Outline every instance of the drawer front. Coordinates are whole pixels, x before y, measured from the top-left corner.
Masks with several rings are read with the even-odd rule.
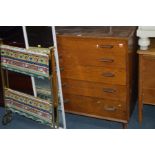
[[[117,100],[122,101],[126,101],[126,86],[114,85],[107,84],[101,83],[88,82],[84,81],[74,80],[66,79],[62,79],[62,83],[63,93],[68,94],[81,95],[91,97],[95,97],[107,99]]]
[[[67,65],[79,65],[98,66],[111,66],[115,67],[126,68],[126,53],[125,44],[124,42],[115,40],[115,41],[109,39],[103,40],[105,39],[91,39],[87,38],[83,39],[77,38],[67,38],[63,37],[59,38],[58,36],[58,49],[61,63]]]
[[[155,88],[155,56],[144,56],[143,59],[142,64],[141,68],[142,67],[143,84],[143,88]]]
[[[144,103],[150,103],[155,105],[155,89],[149,89],[145,88],[142,90],[143,94],[143,99]]]
[[[77,80],[82,80],[92,82],[102,82],[108,84],[113,84],[126,85],[126,71],[122,69],[113,69],[105,67],[101,67],[79,66],[73,67],[75,66],[69,67],[65,66],[61,66],[60,68],[61,72],[61,77],[64,78],[72,79]]]
[[[68,112],[80,114],[88,116],[91,116],[99,118],[104,118],[117,119],[121,119],[126,120],[127,116],[125,103],[117,101],[107,100],[96,98],[87,97],[75,95],[68,94],[64,94],[64,96],[65,110]]]

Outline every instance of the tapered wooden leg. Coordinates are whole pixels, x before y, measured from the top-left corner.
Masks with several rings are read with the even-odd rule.
[[[143,105],[142,101],[141,96],[139,96],[138,107],[138,115],[139,123],[140,127],[142,124],[143,110]]]
[[[138,92],[138,114],[139,124],[141,127],[142,123],[143,112],[143,108],[142,95],[143,97],[142,88],[142,81],[143,77],[141,76],[143,76],[142,71],[142,67],[140,67],[144,64],[142,63],[143,61],[143,56],[141,55],[139,55],[139,81],[138,82],[139,84],[138,89],[139,87]]]
[[[123,124],[123,129],[127,129],[128,127],[128,123],[123,123],[122,126]]]

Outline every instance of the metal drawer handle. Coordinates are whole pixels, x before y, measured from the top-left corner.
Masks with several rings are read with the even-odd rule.
[[[106,48],[110,49],[114,47],[113,45],[98,45],[97,43],[96,47],[99,48]]]
[[[105,106],[104,109],[104,110],[113,112],[117,110],[116,109],[115,107],[109,107]]]
[[[60,67],[60,71],[64,71],[64,67]]]
[[[103,91],[107,93],[112,93],[116,92],[116,90],[111,88],[103,88]]]
[[[111,63],[115,61],[113,59],[105,58],[101,58],[97,60],[101,62],[106,62]]]
[[[62,59],[62,55],[60,53],[59,58],[60,59]]]
[[[116,76],[112,73],[108,72],[101,74],[105,77],[112,77]]]
[[[64,102],[64,104],[66,104],[70,102],[70,100],[69,99],[65,99]]]
[[[62,87],[66,87],[67,85],[67,83],[62,83]]]

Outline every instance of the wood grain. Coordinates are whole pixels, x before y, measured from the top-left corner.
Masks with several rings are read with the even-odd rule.
[[[126,43],[123,41],[113,41],[110,39],[94,39],[86,38],[84,42],[83,39],[71,38],[73,39],[62,37],[58,37],[59,53],[61,59],[60,60],[66,67],[66,65],[73,66],[79,65],[94,66],[104,66],[108,67],[110,66],[116,68],[114,67],[126,68],[125,53],[126,55],[125,47]],[[108,48],[111,46],[112,46],[112,48]],[[89,58],[88,60],[88,56],[89,54]]]
[[[112,120],[113,120],[113,118],[122,120],[126,120],[127,118],[126,109],[126,105],[122,102],[110,100],[106,100],[98,98],[87,97],[76,95],[68,94],[64,94],[64,100],[65,100],[69,101],[65,103],[65,108],[67,112],[77,113],[80,114],[84,114],[88,116],[94,115],[92,116],[99,118],[103,118],[107,117]]]
[[[91,82],[101,82],[109,84],[113,84],[126,85],[126,73],[124,69],[115,69],[104,67],[99,67],[81,66],[75,66],[71,67],[65,66],[60,66],[62,70],[61,71],[61,76],[62,78],[66,78],[76,80],[83,80]]]
[[[107,99],[111,99],[113,100],[124,101],[125,103],[126,99],[126,86],[116,85],[107,84],[101,83],[83,81],[75,80],[66,79],[62,79],[62,85],[63,91],[64,93],[68,93],[72,94],[85,96],[92,97],[97,97]]]
[[[93,32],[81,28],[79,29],[66,27],[59,31],[57,37],[58,41],[58,46],[61,74],[63,89],[63,93],[65,101],[65,108],[66,112],[83,115],[110,120],[113,120],[125,123],[127,125],[128,122],[133,110],[137,96],[137,71],[136,69],[137,65],[136,44],[135,29],[133,28],[132,30],[127,28],[125,31],[121,31],[121,29],[117,29],[117,32],[111,33],[112,34],[103,35],[100,33],[102,28],[99,30],[96,26]]]

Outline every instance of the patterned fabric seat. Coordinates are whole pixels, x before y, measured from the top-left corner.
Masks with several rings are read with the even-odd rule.
[[[49,102],[45,100],[38,98],[32,97],[34,96],[29,95],[13,90],[6,88],[5,91],[5,106],[10,110],[16,112],[21,115],[23,115],[27,117],[40,122],[44,124],[46,124],[50,126],[52,125],[52,104]]]
[[[33,76],[49,77],[50,75],[49,68],[51,67],[49,66],[50,62],[49,58],[50,53],[50,49],[48,48],[40,48],[32,47],[28,49],[15,47],[6,45],[1,45],[1,64],[3,68],[14,71],[24,74],[28,75]]]

